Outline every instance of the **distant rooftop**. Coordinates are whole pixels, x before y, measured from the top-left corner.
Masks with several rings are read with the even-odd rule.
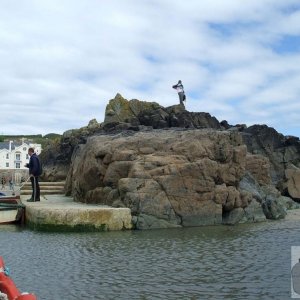
[[[9,142],[0,142],[0,150],[5,149],[9,150]],[[13,142],[11,145],[11,150],[13,150],[18,147],[22,145],[22,143],[17,143]],[[26,141],[25,143],[27,144]]]

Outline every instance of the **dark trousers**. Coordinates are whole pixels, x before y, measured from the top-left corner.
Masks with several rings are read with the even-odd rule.
[[[184,106],[184,92],[180,92],[178,93],[180,104],[180,105]]]
[[[34,200],[32,201],[40,201],[40,191],[39,180],[38,176],[34,176],[30,177],[30,179],[32,187],[32,197],[30,197]]]

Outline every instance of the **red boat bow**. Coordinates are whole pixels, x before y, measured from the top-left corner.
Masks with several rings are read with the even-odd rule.
[[[23,294],[19,291],[11,278],[5,272],[5,267],[4,262],[1,256],[0,257],[0,292],[6,294],[8,298],[8,300],[37,300],[36,296],[33,294],[23,293]]]

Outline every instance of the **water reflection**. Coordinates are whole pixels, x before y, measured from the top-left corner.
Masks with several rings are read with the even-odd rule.
[[[1,224],[0,227],[0,232],[20,232],[25,228],[21,226],[20,225],[8,224],[7,224]]]

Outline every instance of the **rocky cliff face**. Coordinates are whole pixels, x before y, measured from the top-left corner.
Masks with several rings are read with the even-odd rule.
[[[268,218],[273,219],[284,218],[286,209],[297,206],[288,196],[292,196],[295,200],[300,199],[298,184],[300,163],[299,138],[281,136],[275,130],[264,125],[256,125],[248,128],[243,125],[231,126],[225,121],[219,123],[217,119],[206,113],[190,113],[179,105],[165,108],[156,103],[133,100],[129,101],[118,95],[107,105],[104,123],[100,124],[94,119],[87,127],[66,132],[60,142],[43,152],[44,159],[45,179],[67,178],[66,183],[67,195],[74,195],[74,201],[105,204],[117,207],[127,207],[131,209],[136,228],[155,228],[181,226],[196,226],[210,224],[234,224],[240,222],[259,221]]]
[[[86,145],[80,147],[74,156],[71,170],[68,176],[68,190],[73,194],[75,201],[84,201],[88,203],[100,203],[117,206],[126,206],[131,208],[133,214],[138,217],[144,215],[163,220],[167,223],[175,225],[195,225],[221,223],[223,209],[231,210],[235,207],[247,207],[249,198],[242,197],[236,187],[245,171],[246,157],[246,147],[241,145],[242,141],[234,134],[209,131],[158,131],[153,132],[141,132],[130,135],[124,134],[113,136],[96,136],[89,139]]]
[[[79,129],[69,130],[65,132],[60,140],[54,142],[44,149],[40,155],[41,160],[43,163],[43,171],[42,180],[47,181],[56,181],[65,180],[69,171],[71,160],[71,158],[75,148],[79,145],[85,144],[88,137],[93,135],[102,130],[101,125],[94,119],[89,122],[88,126]]]
[[[128,132],[110,136],[94,136],[88,139],[86,145],[81,145],[73,155],[72,166],[67,178],[67,185],[68,193],[74,196],[75,201],[82,201],[88,203],[98,203],[121,207],[129,207],[135,218],[135,227],[140,228],[151,228],[181,226],[194,226],[225,223],[232,224],[239,222],[264,220],[267,212],[269,218],[280,218],[285,216],[284,208],[276,202],[280,196],[278,192],[273,195],[268,208],[266,200],[267,193],[261,187],[258,191],[255,185],[267,187],[270,183],[269,166],[267,159],[258,155],[247,154],[247,150],[239,133],[213,130],[157,130],[148,132]]]
[[[255,154],[259,154],[267,158],[270,163],[270,174],[272,182],[283,194],[293,197],[296,200],[300,200],[299,186],[300,186],[300,142],[298,137],[288,136],[284,136],[276,131],[276,130],[265,125],[255,125],[248,128],[244,128],[241,132],[243,137],[243,140],[247,147],[248,152]]]

